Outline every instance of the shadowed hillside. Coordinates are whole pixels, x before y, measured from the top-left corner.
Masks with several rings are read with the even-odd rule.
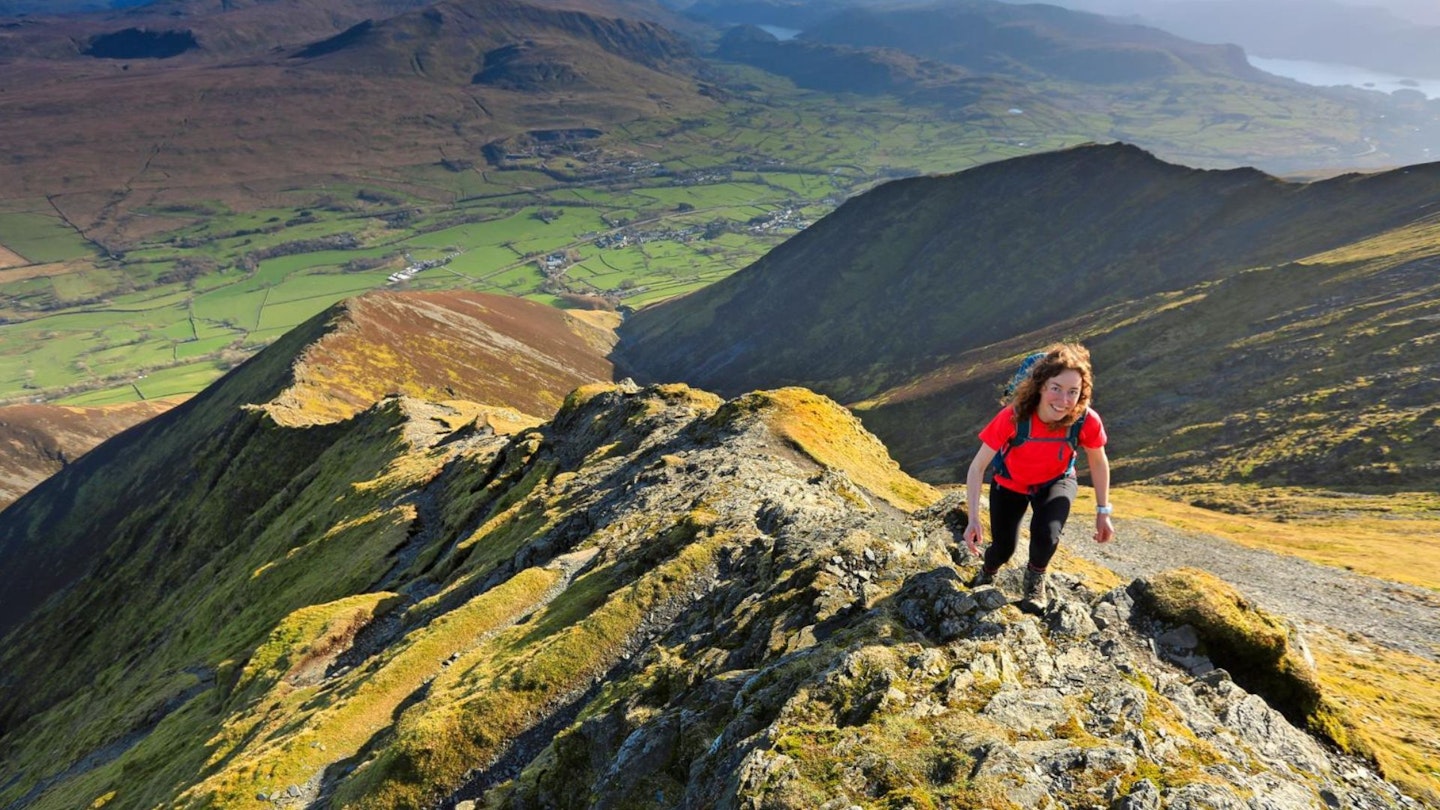
[[[1310,184],[1287,183],[1251,170],[1202,171],[1166,164],[1131,146],[1085,147],[979,167],[961,174],[897,181],[851,201],[744,271],[701,291],[642,310],[624,323],[618,357],[646,379],[679,379],[727,393],[765,385],[803,384],[855,405],[905,465],[938,480],[955,480],[995,402],[996,388],[1024,353],[1046,342],[1075,335],[1092,344],[1102,379],[1096,405],[1112,421],[1118,470],[1128,478],[1206,469],[1243,480],[1424,486],[1438,473],[1415,444],[1428,428],[1424,408],[1434,397],[1435,286],[1430,208],[1440,185],[1440,166],[1426,165],[1373,176],[1348,176]],[[1251,413],[1301,416],[1333,429],[1301,440],[1269,416],[1245,417]],[[1363,428],[1324,421],[1327,413],[1353,413],[1346,403],[1373,415]],[[1277,443],[1258,458],[1252,443],[1262,434]],[[1176,429],[1210,425],[1178,446]],[[1372,443],[1390,456],[1357,463]]]
[[[801,87],[839,93],[873,94],[894,93],[908,98],[936,100],[942,97],[956,106],[962,106],[982,95],[981,89],[967,85],[997,83],[996,79],[980,79],[956,67],[928,59],[921,59],[900,50],[874,48],[862,49],[796,40],[783,41],[755,26],[738,26],[729,30],[717,44],[714,55],[727,60],[748,64],[790,79]]]
[[[105,407],[73,407],[41,404],[0,407],[0,499],[0,509],[104,440],[134,425],[164,412],[174,405],[173,401],[160,400]]]

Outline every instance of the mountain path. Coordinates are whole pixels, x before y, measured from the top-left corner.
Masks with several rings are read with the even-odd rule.
[[[1118,540],[1102,546],[1091,540],[1088,521],[1071,520],[1061,541],[1074,554],[1109,568],[1125,578],[1146,577],[1171,568],[1192,567],[1209,572],[1225,580],[1263,609],[1305,623],[1313,623],[1361,635],[1379,644],[1433,660],[1440,660],[1440,594],[1418,587],[1387,581],[1316,563],[1294,556],[1248,547],[1214,535],[1177,529],[1146,519],[1116,520]]]

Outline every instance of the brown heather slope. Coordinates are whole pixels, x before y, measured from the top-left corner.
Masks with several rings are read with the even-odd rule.
[[[273,48],[297,45],[323,38],[367,18],[389,16],[424,4],[426,0],[225,0],[163,0],[148,5],[119,10],[51,17],[33,15],[0,23],[0,58],[24,56],[57,59],[82,56],[97,39],[127,31],[142,31],[155,35],[173,32],[188,35],[194,42],[182,57],[212,60],[263,53]],[[144,40],[136,37],[129,44],[131,48],[143,48]]]
[[[6,23],[0,27],[0,152],[10,157],[0,167],[0,199],[45,197],[86,236],[113,250],[127,237],[155,231],[154,220],[131,212],[196,199],[219,200],[238,207],[272,203],[278,191],[332,182],[336,176],[399,180],[395,167],[435,164],[448,159],[482,162],[484,145],[535,129],[608,126],[665,111],[669,114],[709,108],[715,102],[701,95],[683,43],[653,23],[609,17],[580,2],[564,12],[531,3],[466,0],[374,22],[357,34],[335,36],[371,17],[338,14],[333,29],[297,23],[305,38],[274,38],[266,28],[248,29],[247,42],[163,59],[97,59],[72,53],[32,53],[18,46],[44,40],[43,23]],[[231,14],[217,14],[204,20],[231,23]],[[495,23],[496,7],[505,12],[505,25]],[[277,10],[263,20],[284,19]]]
[[[157,44],[157,35],[172,33],[187,37],[188,48],[178,55],[185,58],[213,61],[268,54],[317,42],[367,20],[382,20],[433,4],[432,0],[171,0],[162,0],[142,6],[119,10],[62,16],[28,15],[22,19],[5,20],[5,5],[0,3],[0,58],[26,56],[59,59],[83,55],[111,36],[111,46],[135,52],[131,59],[158,58],[144,55],[145,46]],[[583,14],[654,21],[674,30],[693,28],[696,23],[648,0],[532,0],[535,6],[566,9]],[[131,36],[127,42],[123,36],[141,31],[151,36]]]
[[[469,292],[418,293],[375,293],[344,301],[334,309],[334,330],[306,348],[293,367],[294,383],[272,401],[267,409],[279,423],[306,424],[349,418],[392,393],[435,400],[461,400],[507,406],[543,419],[558,409],[567,393],[579,385],[612,378],[614,366],[604,357],[614,343],[614,333],[579,319],[565,311],[523,299]]]
[[[133,426],[167,411],[176,404],[174,400],[156,400],[101,407],[75,407],[46,404],[29,404],[0,407],[0,511],[36,485],[105,440]]]
[[[455,84],[499,85],[539,92],[672,83],[668,76],[656,74],[656,67],[678,68],[682,76],[697,69],[691,48],[665,29],[650,22],[607,18],[574,10],[555,10],[516,0],[444,0],[380,22],[367,21],[325,41],[318,42],[293,54],[310,68],[367,74],[415,75]],[[506,68],[518,60],[527,68],[519,73]]]
[[[195,531],[195,521],[221,526],[242,524],[279,493],[276,488],[315,462],[315,454],[351,427],[341,421],[395,391],[435,400],[534,408],[533,417],[548,418],[574,387],[610,378],[606,330],[539,303],[480,293],[376,293],[344,302],[312,318],[187,402],[98,446],[0,512],[0,635],[54,594],[85,575],[92,567],[113,565],[131,546],[156,533],[180,536]],[[94,533],[95,525],[120,526],[107,538]],[[499,416],[500,422],[526,422],[519,412]]]

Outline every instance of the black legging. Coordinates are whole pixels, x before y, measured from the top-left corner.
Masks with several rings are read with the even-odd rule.
[[[1011,490],[992,482],[989,491],[992,539],[984,554],[984,566],[991,572],[996,571],[1008,561],[1016,550],[1020,525],[1027,507],[1031,507],[1033,511],[1030,527],[1029,566],[1032,570],[1044,571],[1058,548],[1058,543],[1078,489],[1076,478],[1072,473],[1041,487],[1035,493],[1028,495]]]

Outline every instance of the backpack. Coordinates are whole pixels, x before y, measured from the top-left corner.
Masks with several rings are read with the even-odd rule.
[[[992,460],[990,467],[991,472],[1007,478],[1011,477],[1005,465],[1005,456],[1011,450],[1028,441],[1059,443],[1064,442],[1069,444],[1071,451],[1069,466],[1064,474],[1068,475],[1073,472],[1079,452],[1080,434],[1089,412],[1083,414],[1071,425],[1066,437],[1039,437],[1033,438],[1029,435],[1030,429],[1030,419],[1016,425],[1016,434],[997,453]],[[1028,355],[1023,359],[1007,385],[1003,388],[1003,400],[1009,400],[1019,386],[1028,377],[1036,363],[1046,356],[1046,352],[1038,351]]]
[[[1003,388],[1001,397],[1002,401],[1008,401],[1020,385],[1028,377],[1036,363],[1045,357],[1046,353],[1041,350],[1028,355],[1023,359],[1010,380]]]

